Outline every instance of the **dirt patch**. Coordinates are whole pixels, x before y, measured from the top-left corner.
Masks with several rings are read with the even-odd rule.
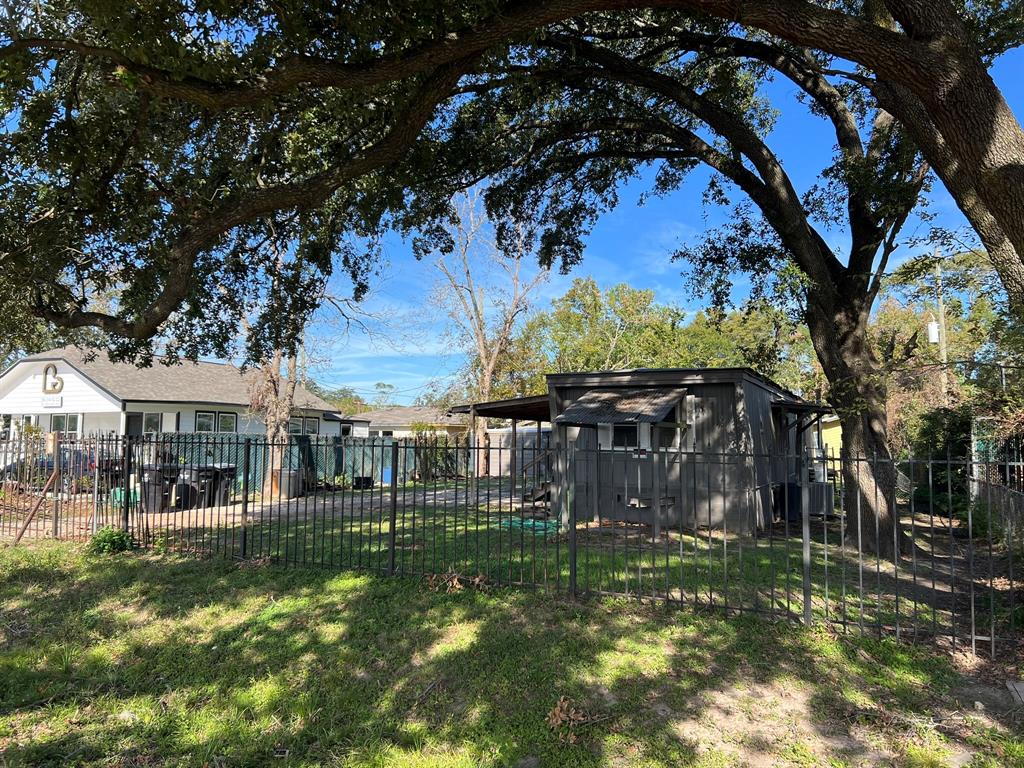
[[[715,750],[736,763],[761,768],[783,765],[827,765],[832,758],[848,765],[870,765],[889,764],[894,755],[854,719],[828,716],[821,712],[820,704],[812,701],[814,689],[780,680],[712,690],[701,695],[689,714],[675,720],[671,726],[681,740],[695,745],[698,753]]]

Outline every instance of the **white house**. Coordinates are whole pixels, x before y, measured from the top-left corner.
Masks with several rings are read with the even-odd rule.
[[[111,361],[103,354],[90,353],[74,347],[65,347],[25,357],[0,374],[0,430],[8,436],[19,433],[28,425],[73,436],[115,434],[135,436],[150,433],[265,433],[261,418],[248,410],[251,373],[225,363],[203,362],[166,365],[158,357],[148,369]],[[299,385],[296,390],[296,405],[288,430],[293,434],[346,435],[366,431],[366,423],[340,417],[330,404]]]

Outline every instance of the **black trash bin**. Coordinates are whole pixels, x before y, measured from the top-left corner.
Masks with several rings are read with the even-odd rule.
[[[234,485],[237,477],[237,467],[234,465],[219,465],[214,468],[214,473],[212,482],[213,488],[213,503],[217,506],[226,506],[230,504],[232,491]]]
[[[183,465],[180,470],[175,487],[178,508],[184,510],[212,506],[214,487],[213,481],[214,469],[210,467],[195,465]]]
[[[202,466],[197,468],[199,489],[199,507],[206,508],[214,506],[215,500],[216,482],[215,484],[216,469],[211,466]]]
[[[159,465],[144,465],[140,480],[140,497],[143,511],[150,513],[165,512],[168,507],[167,501],[169,486]]]
[[[787,482],[776,485],[774,489],[774,501],[775,519],[781,522],[798,523],[802,521],[802,508],[801,489],[800,485],[794,482]]]

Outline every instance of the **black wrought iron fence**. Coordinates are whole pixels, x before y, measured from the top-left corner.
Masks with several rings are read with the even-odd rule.
[[[909,457],[899,460],[858,457],[687,452],[676,449],[549,447],[538,443],[482,447],[448,439],[403,440],[313,437],[272,444],[257,435],[164,435],[141,438],[108,437],[64,440],[55,448],[38,438],[0,443],[0,538],[85,538],[106,525],[127,529],[142,547],[309,567],[368,570],[386,574],[429,575],[535,588],[572,595],[622,595],[828,624],[840,631],[929,640],[994,655],[1020,652],[1021,604],[1020,558],[1024,552],[1024,496],[1006,479],[1020,477],[1020,466],[946,458]]]

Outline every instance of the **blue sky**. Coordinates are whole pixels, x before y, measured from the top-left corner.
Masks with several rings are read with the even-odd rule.
[[[376,381],[396,386],[396,401],[407,404],[438,381],[455,374],[465,359],[450,348],[445,333],[448,319],[426,300],[439,275],[430,261],[417,262],[408,244],[394,237],[385,243],[385,262],[363,306],[372,317],[365,322],[371,333],[353,327],[346,331],[330,318],[311,327],[308,340],[310,376],[331,386],[349,385],[365,396],[371,397]],[[705,305],[686,291],[680,265],[670,261],[670,254],[684,244],[696,242],[706,228],[720,225],[728,211],[705,208],[701,198],[709,174],[702,170],[693,173],[679,190],[664,198],[651,198],[639,206],[640,196],[649,186],[643,180],[623,188],[618,208],[602,217],[588,239],[584,260],[568,275],[553,274],[535,297],[538,308],[547,308],[552,298],[563,294],[574,278],[590,276],[603,286],[625,282],[635,287],[654,289],[657,299],[695,312]],[[768,142],[780,158],[799,191],[807,190],[828,162],[835,139],[826,121],[809,115],[805,107],[795,101],[796,89],[786,80],[772,84],[770,96],[781,112]],[[992,74],[1018,118],[1024,120],[1024,50],[1013,51],[1000,58]],[[934,184],[929,211],[936,216],[935,225],[950,228],[966,227],[966,222],[940,183]],[[926,224],[912,220],[905,231],[908,236],[927,234]],[[843,231],[827,234],[831,245],[841,248],[845,240]],[[894,257],[895,263],[917,253],[905,246]],[[340,279],[332,290],[342,295],[349,287]],[[737,298],[743,298],[743,282],[736,287]]]

